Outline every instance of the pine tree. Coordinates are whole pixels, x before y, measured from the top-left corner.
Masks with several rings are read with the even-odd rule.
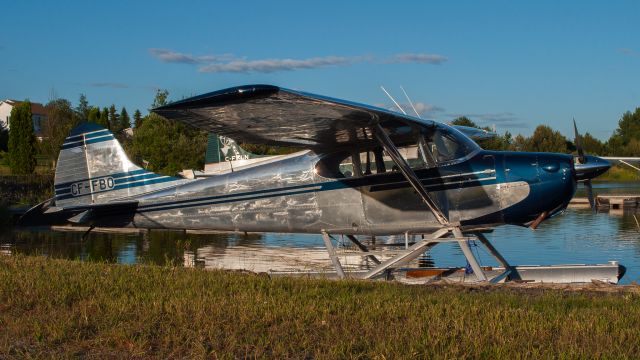
[[[87,121],[90,109],[87,99],[85,94],[80,94],[79,102],[77,107],[76,108],[76,112],[81,121]]]
[[[135,128],[138,129],[142,124],[142,117],[140,112],[137,108],[133,115]]]
[[[127,129],[131,127],[131,123],[130,118],[125,107],[123,107],[120,113],[119,121],[121,130]]]
[[[167,105],[169,93],[168,90],[162,89],[158,89],[157,88],[155,97],[151,107],[152,109],[155,108],[162,106]]]
[[[109,116],[109,109],[105,107],[104,107],[101,113],[100,112],[100,116],[98,124],[99,124],[107,129],[111,129],[108,116]]]
[[[91,107],[88,113],[87,122],[99,123],[100,113],[100,109],[96,107]]]
[[[112,104],[109,108],[108,110],[109,128],[110,128],[112,132],[116,133],[122,130],[119,125],[120,125],[118,121],[118,114],[116,110],[115,105]]]
[[[11,112],[9,121],[10,126],[8,146],[9,156],[9,165],[13,174],[31,174],[35,170],[36,162],[35,156],[36,152],[35,143],[36,141],[33,128],[31,108],[31,103],[27,100],[14,107]]]

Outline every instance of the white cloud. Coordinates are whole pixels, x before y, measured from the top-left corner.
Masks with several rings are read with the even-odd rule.
[[[514,113],[508,112],[501,112],[497,113],[478,113],[456,114],[445,114],[452,119],[464,116],[477,123],[481,126],[496,125],[503,128],[529,128],[529,124],[528,124],[517,117]]]
[[[640,52],[634,50],[629,48],[622,48],[618,49],[622,54],[635,57],[640,57]]]
[[[443,112],[445,110],[443,108],[435,105],[422,102],[412,102],[415,109],[420,116],[432,117],[439,113]],[[415,113],[409,102],[402,103],[398,103],[406,113],[411,116],[415,115]],[[375,104],[379,107],[385,108],[392,111],[401,112],[395,104]]]
[[[449,59],[444,56],[436,54],[416,53],[403,53],[401,54],[397,54],[393,56],[389,59],[389,62],[396,63],[418,63],[438,65],[445,62]]]
[[[311,69],[330,66],[342,66],[357,63],[374,62],[378,59],[373,56],[354,56],[350,57],[340,56],[332,56],[316,57],[304,59],[279,58],[250,60],[229,54],[215,55],[194,55],[161,48],[150,48],[149,53],[155,58],[166,63],[177,63],[199,65],[199,72],[210,73],[253,73],[257,72],[266,73],[281,71],[289,71],[301,69]],[[438,65],[448,60],[443,55],[420,53],[404,53],[395,55],[380,62],[385,63],[416,63]]]
[[[120,89],[129,87],[129,85],[123,83],[107,82],[94,82],[96,83],[92,83],[88,84],[89,86],[101,88],[120,88]]]
[[[194,55],[176,52],[171,50],[155,48],[148,49],[152,56],[158,59],[163,62],[172,63],[198,64],[232,60],[234,58],[231,54],[216,55],[212,55],[194,56]]]
[[[199,72],[214,73],[228,72],[235,73],[250,73],[254,72],[267,73],[278,71],[288,71],[300,69],[309,69],[321,67],[349,64],[355,62],[354,58],[334,56],[329,56],[325,57],[319,57],[299,60],[293,59],[280,59],[250,60],[235,60],[224,63],[217,63],[199,67]]]

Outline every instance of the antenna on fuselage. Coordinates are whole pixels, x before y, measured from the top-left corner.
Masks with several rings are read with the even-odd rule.
[[[409,97],[407,93],[403,87],[401,85],[400,87],[404,94],[410,105],[414,111],[416,115],[419,119],[422,119],[418,112],[417,111],[413,103]]]
[[[392,101],[399,110],[405,115],[407,115],[403,108],[399,105],[396,101],[387,91],[383,86],[379,86]]]

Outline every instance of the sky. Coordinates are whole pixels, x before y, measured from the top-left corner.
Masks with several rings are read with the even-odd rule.
[[[90,105],[126,107],[130,115],[136,108],[147,114],[157,89],[168,89],[172,101],[232,86],[251,84],[270,84],[383,107],[393,106],[379,86],[384,86],[408,111],[412,111],[400,87],[405,89],[422,117],[447,122],[463,114],[482,126],[495,126],[497,132],[530,135],[538,124],[547,124],[572,138],[572,118],[576,119],[579,129],[605,141],[614,131],[621,115],[640,106],[640,31],[638,27],[639,1],[465,1],[447,2],[425,1],[161,1],[33,1],[4,1],[0,41],[0,99],[24,99],[44,103],[53,97],[66,98],[75,106],[81,93],[86,95]]]

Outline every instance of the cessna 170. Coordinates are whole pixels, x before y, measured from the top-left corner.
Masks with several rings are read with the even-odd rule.
[[[577,182],[586,181],[603,173],[611,166],[608,161],[581,153],[576,162],[571,155],[543,153],[485,151],[460,131],[451,126],[353,102],[267,85],[248,85],[221,90],[179,101],[154,109],[157,114],[211,132],[248,143],[295,147],[303,150],[292,154],[266,158],[205,178],[185,179],[155,174],[131,163],[112,133],[94,124],[84,124],[73,130],[62,146],[55,175],[55,197],[30,210],[21,220],[22,224],[74,223],[91,226],[184,229],[206,229],[260,232],[321,233],[338,273],[343,275],[339,261],[332,250],[331,235],[345,235],[365,253],[369,250],[356,236],[418,234],[423,236],[403,253],[382,262],[372,257],[377,265],[362,277],[373,278],[418,256],[445,239],[457,242],[479,280],[488,280],[469,247],[466,234],[474,234],[505,267],[505,272],[491,281],[508,278],[511,267],[482,234],[487,229],[506,224],[536,227],[544,220],[563,211],[574,194]]]

